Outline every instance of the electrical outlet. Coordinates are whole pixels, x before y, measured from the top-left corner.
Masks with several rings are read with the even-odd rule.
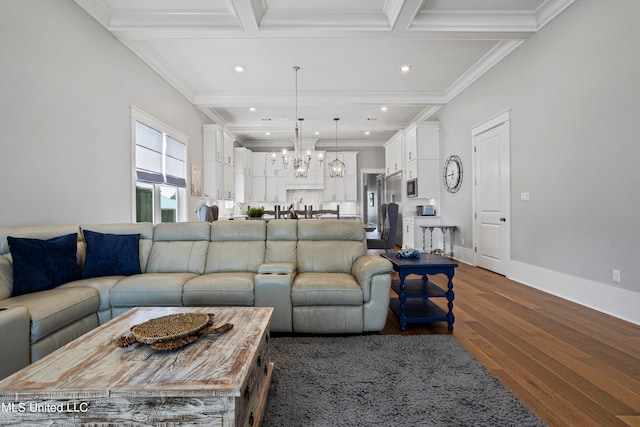
[[[464,238],[461,238],[461,245],[464,246],[465,242]]]
[[[621,281],[621,274],[620,270],[613,269],[612,272],[612,281],[618,283],[622,282]]]
[[[530,199],[529,192],[521,192],[521,201],[529,201]]]

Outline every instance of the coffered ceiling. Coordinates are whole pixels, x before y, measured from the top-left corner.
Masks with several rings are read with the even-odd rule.
[[[290,147],[295,125],[295,74],[293,67],[298,65],[298,116],[303,118],[302,137],[315,147],[334,149],[336,133],[334,117],[339,117],[338,138],[340,150],[382,144],[413,121],[429,119],[441,107],[570,5],[575,0],[76,0],[77,3],[214,121],[224,126],[236,135],[240,144],[256,150]],[[402,66],[410,67],[409,71],[401,71]]]

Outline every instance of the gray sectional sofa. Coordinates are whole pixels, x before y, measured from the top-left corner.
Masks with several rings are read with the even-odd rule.
[[[311,333],[358,333],[381,330],[386,324],[392,265],[382,257],[367,254],[365,234],[361,222],[352,220],[309,220],[228,221],[158,224],[143,223],[10,228],[0,228],[0,339],[5,344],[0,349],[0,379],[41,358],[90,330],[133,307],[145,306],[274,306],[271,329],[275,332]],[[77,233],[76,255],[81,274],[92,271],[92,277],[73,280],[50,289],[13,296],[14,266],[9,242],[16,242],[14,238],[46,240]],[[121,267],[120,260],[113,260],[102,252],[108,245],[118,257],[121,252],[119,239],[135,237],[139,271],[132,274],[109,275],[111,265]],[[115,236],[117,244],[105,238]]]

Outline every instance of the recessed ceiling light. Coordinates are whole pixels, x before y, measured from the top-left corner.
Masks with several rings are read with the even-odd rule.
[[[387,111],[388,109],[388,107],[384,106],[382,106],[381,109],[381,111]]]
[[[266,134],[267,136],[271,134],[270,132],[265,132],[265,136]]]
[[[364,134],[366,135],[370,135],[370,131],[365,131]]]
[[[256,109],[255,107],[250,107],[249,110],[253,112],[257,110]]]
[[[236,72],[240,72],[239,73],[244,71],[246,69],[242,66],[236,66],[235,69]]]
[[[407,72],[411,70],[411,67],[407,65],[405,65],[400,68],[400,70],[403,72]]]
[[[319,131],[314,131],[316,132],[313,134],[318,135],[321,133]]]

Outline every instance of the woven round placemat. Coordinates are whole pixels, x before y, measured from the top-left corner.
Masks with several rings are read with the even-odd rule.
[[[137,341],[148,344],[152,344],[157,342],[166,341],[193,335],[201,329],[205,327],[209,321],[209,315],[202,313],[178,313],[151,319],[143,323],[134,326],[130,329]]]

